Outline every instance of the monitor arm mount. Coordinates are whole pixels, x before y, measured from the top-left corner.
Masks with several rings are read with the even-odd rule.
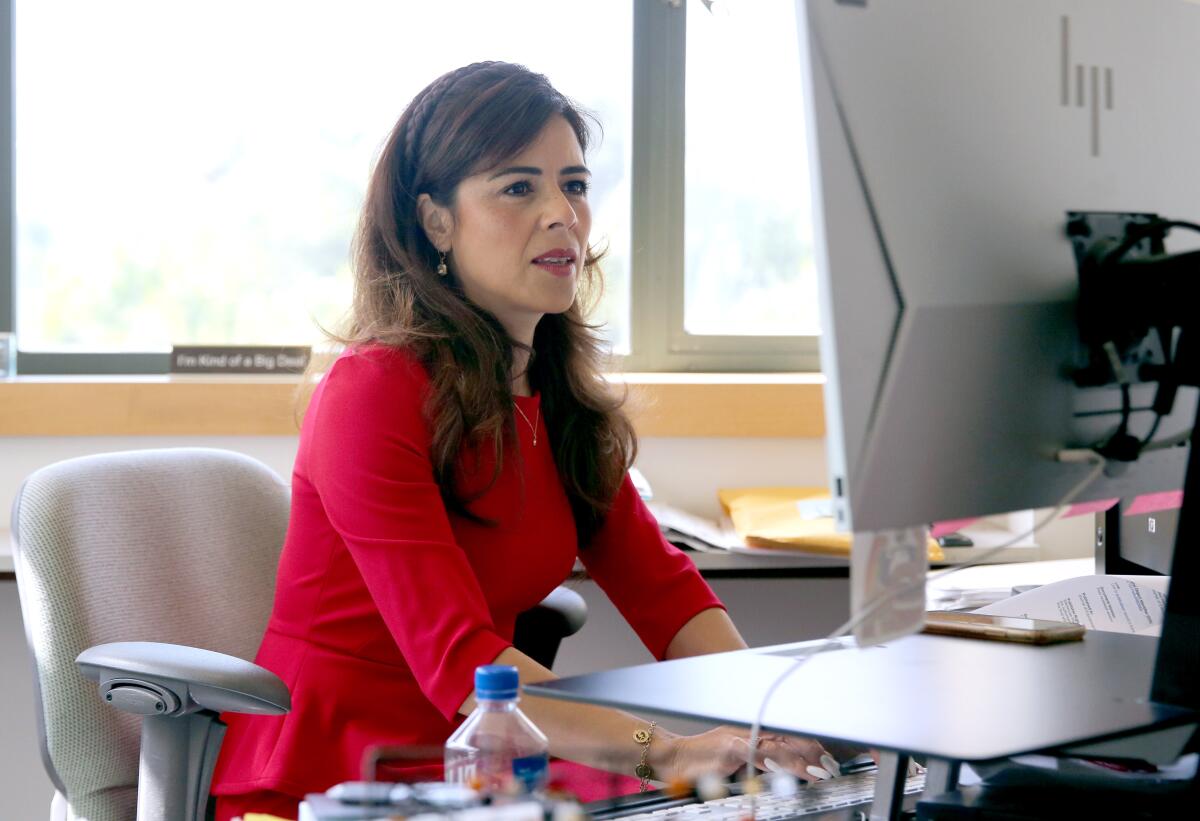
[[[1078,271],[1079,292],[1077,321],[1087,363],[1073,374],[1079,387],[1095,387],[1117,383],[1122,389],[1122,419],[1115,433],[1096,448],[1107,460],[1133,461],[1149,443],[1161,419],[1172,411],[1179,386],[1200,386],[1200,360],[1192,349],[1198,334],[1189,331],[1200,322],[1200,251],[1166,254],[1163,239],[1176,227],[1200,231],[1200,225],[1163,219],[1151,213],[1068,212],[1066,232],[1073,245]],[[1140,440],[1126,430],[1131,412],[1129,386],[1141,382],[1158,383],[1152,407],[1156,419],[1149,435]]]
[[[1176,227],[1200,232],[1200,225],[1163,219],[1153,214],[1070,212],[1067,216],[1067,234],[1074,247],[1079,276],[1078,325],[1088,362],[1073,375],[1081,387],[1119,384],[1122,391],[1122,420],[1116,432],[1096,448],[1106,458],[1131,462],[1150,445],[1159,421],[1172,410],[1180,386],[1200,386],[1200,359],[1193,348],[1200,321],[1200,251],[1166,254],[1163,239]],[[1200,550],[1196,549],[1200,527],[1200,453],[1193,443],[1189,450],[1180,515],[1171,565],[1171,580],[1149,697],[1156,702],[1200,711]],[[1158,383],[1152,408],[1157,416],[1149,434],[1140,440],[1128,433],[1131,381]]]

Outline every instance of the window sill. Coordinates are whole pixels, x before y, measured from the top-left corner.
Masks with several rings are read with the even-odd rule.
[[[72,377],[26,376],[0,381],[0,436],[277,435],[296,435],[300,414],[296,399],[296,377],[254,376],[158,376]],[[610,376],[614,384],[629,387],[627,408],[641,437],[823,437],[823,377],[819,374],[709,374],[655,373]]]

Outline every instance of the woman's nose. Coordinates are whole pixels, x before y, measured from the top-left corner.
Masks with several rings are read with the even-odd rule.
[[[548,229],[561,228],[572,228],[578,223],[578,218],[574,208],[566,196],[561,191],[557,191],[548,202],[544,214],[544,223]]]

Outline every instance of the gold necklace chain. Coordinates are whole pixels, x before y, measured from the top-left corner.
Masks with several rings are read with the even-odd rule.
[[[538,438],[537,424],[540,420],[540,402],[535,413],[535,420],[531,422],[519,405],[514,400],[514,407],[530,428],[532,435],[532,442],[533,446],[537,446]]]

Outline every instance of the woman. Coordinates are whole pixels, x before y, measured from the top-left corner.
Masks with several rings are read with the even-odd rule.
[[[356,292],[345,352],[319,382],[304,419],[293,479],[293,505],[271,619],[257,661],[282,677],[292,691],[293,711],[284,717],[232,716],[214,781],[219,820],[252,810],[293,817],[301,796],[359,776],[363,751],[381,742],[437,749],[473,706],[473,670],[486,663],[515,664],[526,683],[554,676],[511,646],[514,618],[565,580],[578,556],[657,658],[674,658],[746,647],[723,608],[686,557],[667,544],[626,476],[635,451],[633,430],[599,374],[599,344],[582,316],[581,293],[597,275],[591,248],[586,153],[590,134],[581,113],[540,75],[507,63],[478,63],[450,72],[418,94],[395,125],[371,179],[356,241]],[[618,710],[526,698],[521,707],[551,740],[551,754],[633,776],[644,751],[657,779],[733,772],[749,752],[744,732],[723,727],[697,736],[678,736]],[[823,750],[816,742],[769,738],[757,753],[799,774],[821,763]],[[428,760],[406,777],[440,778],[440,763]],[[648,747],[633,739],[638,730],[653,731]]]

